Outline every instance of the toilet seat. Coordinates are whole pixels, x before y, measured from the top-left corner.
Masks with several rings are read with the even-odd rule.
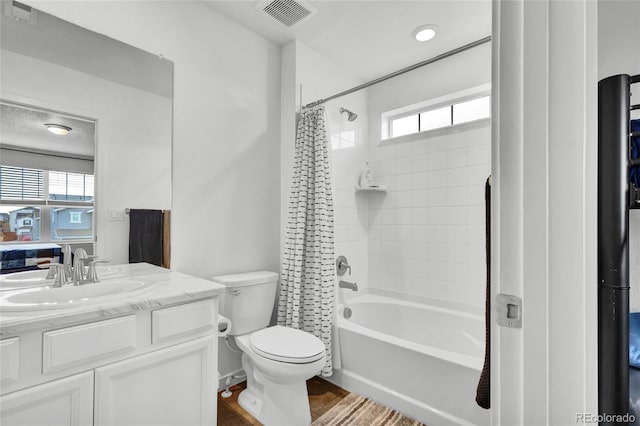
[[[309,333],[300,330],[279,326],[275,326],[257,331],[251,334],[249,340],[251,348],[255,353],[265,358],[276,361],[295,364],[299,364],[310,363],[322,358],[325,352],[325,347],[321,340]]]

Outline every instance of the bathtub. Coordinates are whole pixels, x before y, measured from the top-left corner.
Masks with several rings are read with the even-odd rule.
[[[406,414],[430,426],[443,425],[490,425],[490,412],[477,406],[475,402],[476,389],[484,358],[484,319],[481,315],[461,312],[446,308],[411,302],[365,293],[338,307],[338,346],[341,368],[336,370],[330,380],[349,391],[361,394]],[[351,309],[352,315],[348,320],[344,315],[345,308]]]

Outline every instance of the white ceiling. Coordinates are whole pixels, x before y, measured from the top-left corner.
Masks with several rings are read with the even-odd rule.
[[[288,28],[257,8],[258,0],[202,0],[211,7],[253,31],[281,46],[296,39],[345,69],[348,74],[365,82],[485,37],[491,35],[491,0],[418,0],[410,1],[388,0],[362,0],[358,1],[342,0],[311,0],[310,4],[318,10],[317,14],[293,27]],[[437,25],[437,36],[429,42],[417,42],[412,36],[412,31],[417,27],[426,24]]]

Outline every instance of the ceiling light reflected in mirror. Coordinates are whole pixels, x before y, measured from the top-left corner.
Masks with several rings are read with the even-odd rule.
[[[45,123],[44,125],[49,131],[50,132],[56,135],[60,135],[61,136],[66,135],[73,129],[70,127],[53,123]]]

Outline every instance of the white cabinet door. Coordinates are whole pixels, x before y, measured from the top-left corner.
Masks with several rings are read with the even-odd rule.
[[[217,340],[214,335],[185,343],[95,369],[95,425],[113,426],[118,425],[182,425],[216,425],[217,357]]]
[[[49,426],[58,425],[91,425],[93,421],[93,372],[90,371],[4,395],[0,399],[0,422],[1,426],[26,425],[32,426],[45,425]]]

